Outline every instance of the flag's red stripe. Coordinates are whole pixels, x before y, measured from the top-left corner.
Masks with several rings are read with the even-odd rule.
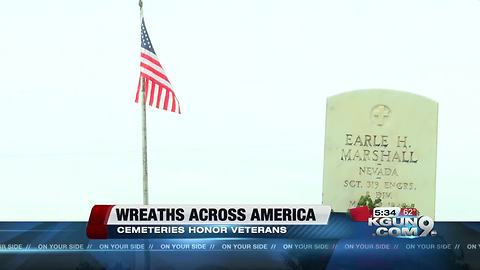
[[[152,106],[154,101],[154,95],[155,85],[157,84],[151,84],[150,94],[150,98],[149,105]]]
[[[167,111],[176,112],[181,114],[180,105],[176,96],[174,92],[167,86],[159,82],[150,76],[146,74],[142,73],[142,77],[145,81],[144,80],[145,94],[145,104],[147,104],[147,99],[149,99],[148,103],[150,106],[154,106],[154,103],[156,108],[160,108],[162,93],[164,96],[164,100],[162,109]],[[141,85],[139,80],[138,90],[137,88],[136,102],[138,103],[139,94],[141,93]],[[155,98],[155,88],[158,84],[157,96]],[[172,102],[172,104],[168,103]]]
[[[141,73],[141,77],[142,76],[148,79],[149,80],[150,80],[154,83],[160,85],[160,86],[170,90],[172,89],[168,86],[160,82],[151,76],[147,74],[143,73]]]
[[[145,80],[145,93],[144,102],[146,105],[147,101],[147,100],[149,96],[149,90],[150,80]]]
[[[142,62],[141,61],[140,66],[150,71],[161,78],[170,83],[170,82],[166,75],[159,71],[153,67],[147,64],[147,63]]]
[[[171,111],[174,112],[176,111],[176,100],[175,95],[172,90],[172,104]]]
[[[139,96],[141,85],[141,78],[139,78],[138,83],[137,90],[136,94],[135,101],[137,104],[139,100]]]
[[[147,54],[143,53],[141,53],[141,57],[142,57],[157,65],[163,69],[163,68],[158,60],[154,58]]]
[[[169,94],[170,90],[169,92],[170,89],[167,89],[167,91],[165,91],[165,97],[163,109],[166,110],[168,110],[169,96],[170,92]]]
[[[156,107],[159,108],[160,108],[160,102],[162,99],[162,93],[164,88],[160,86],[158,87],[157,102]]]

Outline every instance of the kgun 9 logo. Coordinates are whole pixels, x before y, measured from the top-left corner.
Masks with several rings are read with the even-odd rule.
[[[368,226],[374,226],[378,227],[373,235],[382,236],[406,237],[410,238],[423,237],[430,235],[436,235],[436,231],[433,229],[434,225],[434,221],[431,217],[425,216],[419,217],[370,217],[368,220]]]

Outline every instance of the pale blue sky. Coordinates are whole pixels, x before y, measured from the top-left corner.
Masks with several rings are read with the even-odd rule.
[[[182,116],[153,109],[148,110],[151,203],[321,203],[325,106],[326,97],[345,91],[369,88],[385,88],[409,91],[430,97],[440,103],[438,151],[436,218],[440,220],[480,220],[478,212],[480,181],[477,171],[480,131],[478,124],[480,89],[480,0],[384,1],[347,0],[315,1],[153,1],[145,0],[145,20],[155,49],[171,80],[182,106]],[[2,126],[0,141],[1,220],[87,220],[92,204],[141,203],[140,110],[133,101],[138,76],[140,35],[137,1],[32,1],[2,1],[0,11],[0,111]]]

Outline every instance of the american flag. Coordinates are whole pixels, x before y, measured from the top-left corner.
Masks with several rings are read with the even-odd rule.
[[[140,72],[140,76],[136,95],[135,102],[139,103],[142,86],[142,81],[145,86],[145,102],[152,106],[173,112],[181,113],[179,102],[165,73],[156,55],[148,34],[144,21],[142,16],[141,31],[141,51]]]

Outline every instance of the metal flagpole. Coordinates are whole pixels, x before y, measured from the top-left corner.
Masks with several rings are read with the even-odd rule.
[[[145,91],[146,93],[145,86],[145,82],[144,78],[141,78],[141,103],[142,109],[141,107],[142,121],[142,143],[143,177],[143,204],[147,206],[149,202],[148,181],[148,177],[147,154],[147,143],[146,120],[146,108]],[[140,18],[143,19],[143,4],[142,0],[139,0],[140,12]]]
[[[147,154],[147,140],[146,121],[145,88],[145,82],[143,77],[142,79],[142,94],[141,92],[142,98],[142,113],[141,111],[142,117],[142,153],[143,159],[142,157],[143,163],[143,204],[148,206],[149,202],[148,177]]]
[[[147,206],[149,202],[148,181],[148,177],[147,154],[147,141],[146,118],[146,99],[145,78],[140,78],[141,82],[141,104],[142,126],[142,149],[143,171],[143,204]],[[147,270],[151,270],[151,263],[150,253],[148,250],[149,243],[148,239],[144,239],[144,247],[145,245],[144,254],[144,263],[142,268]],[[143,4],[142,0],[139,0],[140,14],[140,19],[143,20]]]

